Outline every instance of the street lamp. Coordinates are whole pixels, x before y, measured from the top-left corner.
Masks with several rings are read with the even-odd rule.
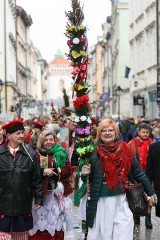
[[[2,107],[1,104],[1,95],[3,83],[3,82],[0,78],[0,114],[1,112]]]
[[[116,90],[118,99],[118,120],[120,120],[120,96],[123,90],[120,86],[117,86]]]

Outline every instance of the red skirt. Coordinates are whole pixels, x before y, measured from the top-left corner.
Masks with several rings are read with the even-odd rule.
[[[62,231],[55,231],[55,235],[53,236],[49,233],[46,231],[40,232],[42,231],[37,231],[35,235],[31,236],[30,235],[28,239],[31,240],[64,240],[64,232]]]

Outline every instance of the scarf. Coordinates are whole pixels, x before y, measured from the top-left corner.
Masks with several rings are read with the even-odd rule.
[[[55,143],[53,147],[51,149],[47,151],[49,155],[50,154],[53,155],[54,159],[55,157],[56,163],[56,168],[61,167],[59,168],[64,168],[65,166],[65,164],[68,158],[68,151],[61,146],[57,143]]]
[[[122,191],[123,189],[123,185],[126,184],[128,177],[129,172],[131,168],[132,162],[132,152],[128,145],[123,141],[119,139],[113,144],[108,145],[104,144],[97,144],[97,151],[100,157],[100,166],[103,167],[106,180],[109,189],[115,191],[116,189],[117,184],[120,184]]]
[[[138,148],[138,159],[141,166],[144,171],[146,167],[146,165],[148,153],[148,149],[150,144],[154,142],[153,141],[151,138],[146,139],[148,140],[143,140],[138,136],[135,137],[135,138]]]

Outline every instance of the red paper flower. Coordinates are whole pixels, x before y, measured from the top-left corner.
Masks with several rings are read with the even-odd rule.
[[[89,108],[90,106],[89,101],[89,97],[86,95],[82,95],[82,96],[75,98],[77,99],[73,101],[74,107],[79,110],[81,108]]]

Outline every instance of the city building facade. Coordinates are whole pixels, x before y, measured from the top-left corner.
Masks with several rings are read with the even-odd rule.
[[[64,103],[62,90],[65,88],[66,92],[70,99],[70,106],[71,108],[72,100],[72,84],[73,86],[72,80],[71,73],[73,69],[70,65],[69,61],[65,58],[63,53],[59,50],[58,50],[55,55],[54,59],[48,64],[48,71],[47,82],[46,103],[46,111],[49,116],[51,108],[51,103],[53,102],[56,111],[60,113],[60,110],[63,105],[64,107]]]
[[[42,57],[38,49],[34,45],[32,41],[30,40],[29,29],[32,24],[32,20],[31,16],[27,14],[25,10],[21,7],[16,5],[16,1],[12,0],[0,0],[0,32],[1,30],[0,39],[0,114],[8,114],[11,106],[19,102],[18,115],[26,119],[30,118],[34,116],[38,117],[43,115],[43,105],[45,101],[46,85],[47,63]],[[43,60],[44,60],[40,63],[39,60]]]
[[[1,89],[0,92],[0,113],[7,112],[10,106],[10,105],[13,101],[14,92],[18,91],[17,86],[17,82],[16,63],[17,55],[16,34],[16,1],[12,0],[7,1],[1,0],[0,1],[0,32],[1,30],[0,39],[0,79],[2,84],[3,84]]]
[[[129,21],[130,29],[130,34],[129,38],[130,46],[130,67],[134,70],[135,74],[131,82],[132,111],[132,115],[143,115],[147,119],[151,119],[155,118],[158,114],[157,104],[156,100],[157,80],[157,73],[156,58],[157,54],[156,47],[156,5],[155,0],[150,1],[146,0],[140,2],[137,0],[129,0],[129,7],[130,23]]]
[[[156,58],[157,52],[156,45],[156,2],[145,0],[140,2],[136,0],[127,1],[129,0],[111,0],[111,16],[106,17],[106,22],[102,24],[103,35],[101,41],[97,41],[97,44],[101,45],[102,49],[101,66],[102,78],[96,79],[97,70],[96,55],[96,45],[91,51],[91,63],[89,67],[89,79],[91,79],[92,85],[91,93],[95,96],[95,92],[98,92],[97,82],[102,81],[102,91],[99,102],[96,97],[93,97],[92,101],[98,101],[98,107],[100,100],[102,107],[102,112],[101,117],[106,117],[111,116],[116,119],[120,119],[124,116],[133,117],[143,116],[147,119],[153,119],[158,115],[157,98],[156,91],[157,93],[157,71]],[[126,76],[126,70],[128,67],[133,74],[131,78]]]
[[[103,110],[103,106],[100,98],[101,98],[102,93],[103,91],[102,72],[102,45],[101,43],[102,37],[98,37],[97,40],[98,40],[97,43],[93,48],[93,49],[90,53],[90,63],[88,69],[88,80],[90,85],[91,83],[91,91],[89,94],[90,100],[92,104],[93,110],[92,108],[92,113],[95,117],[96,114],[100,119],[102,116]]]
[[[129,44],[129,17],[128,0],[120,0],[118,1],[112,1],[112,10],[111,29],[111,33],[112,55],[112,101],[112,115],[116,118],[121,118],[123,115],[128,116],[130,115],[130,92],[129,90],[130,84],[129,80],[125,78],[125,68],[127,64],[128,66],[130,53]]]

